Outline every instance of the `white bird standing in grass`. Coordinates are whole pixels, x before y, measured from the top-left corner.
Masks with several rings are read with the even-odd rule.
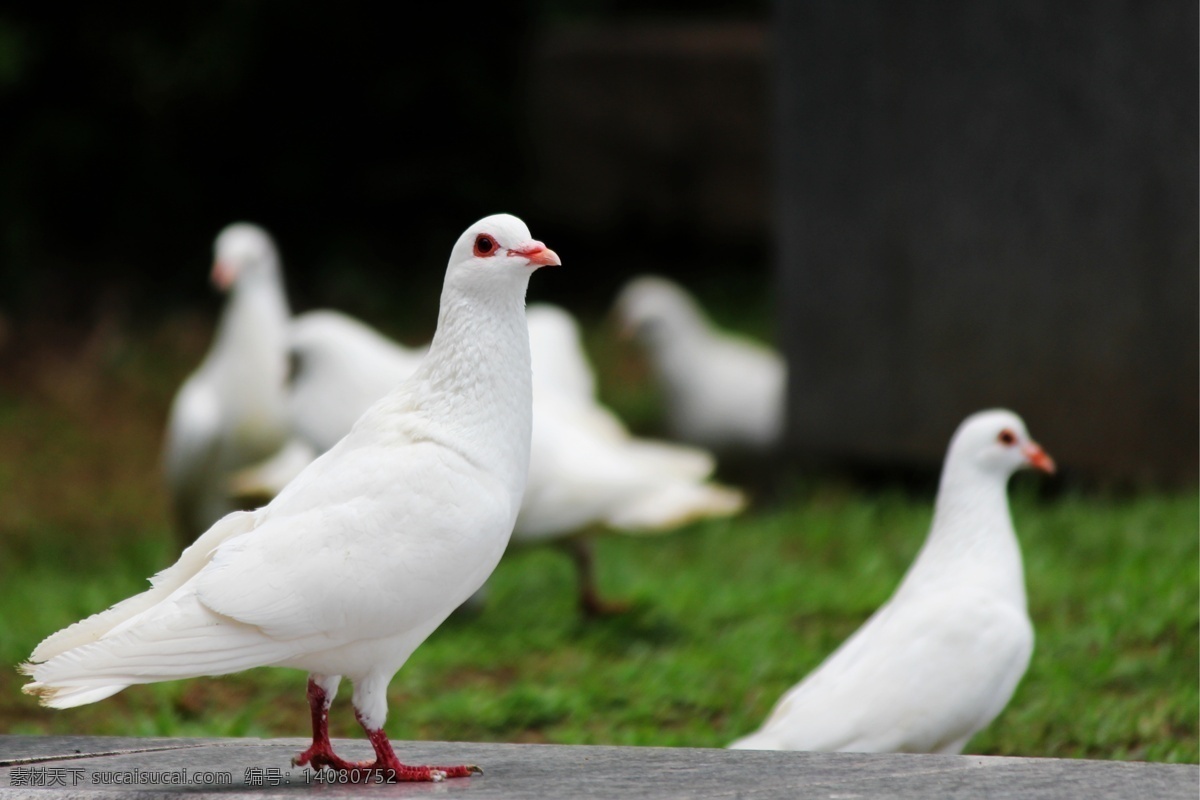
[[[212,281],[229,295],[211,347],[200,367],[181,386],[170,409],[164,453],[164,466],[175,513],[177,533],[189,543],[237,506],[228,491],[228,478],[238,470],[273,456],[288,439],[289,427],[285,403],[287,329],[290,315],[283,287],[278,255],[272,239],[259,227],[241,222],[224,228],[215,241]]]
[[[712,325],[697,302],[680,285],[659,276],[641,276],[628,282],[616,300],[616,313],[623,329],[642,343],[665,396],[668,432],[679,440],[717,450],[768,451],[779,443],[783,433],[787,369],[783,358],[770,348],[720,330]]]
[[[1053,474],[1054,462],[1029,436],[1021,419],[1010,411],[994,410],[974,414],[961,424],[952,440],[944,463],[931,532],[893,597],[802,682],[785,693],[759,730],[730,744],[730,748],[747,749],[870,752],[959,753],[972,736],[991,722],[1007,704],[1031,660],[1034,636],[1027,609],[1021,554],[1008,507],[1007,483],[1014,470],[1029,466]]]
[[[595,379],[582,346],[578,326],[569,313],[553,305],[532,305],[528,310],[533,372],[533,431],[529,480],[512,540],[515,545],[563,541],[574,559],[578,575],[580,608],[590,616],[618,610],[619,606],[602,601],[596,588],[590,536],[603,528],[635,533],[662,533],[699,519],[735,514],[745,506],[742,492],[708,481],[716,465],[710,453],[695,448],[634,438],[613,413],[598,403],[595,394]]]
[[[346,437],[302,472],[267,507],[226,515],[185,551],[177,563],[152,578],[152,588],[47,638],[21,669],[34,680],[23,688],[51,707],[65,708],[101,700],[133,684],[236,672],[263,664],[308,670],[314,742],[294,763],[338,770],[375,769],[384,779],[430,780],[471,775],[478,768],[407,766],[398,761],[384,731],[389,679],[444,618],[483,583],[500,558],[513,530],[527,476],[531,429],[531,375],[524,298],[530,274],[540,266],[561,263],[515,216],[495,215],[473,224],[456,242],[447,268],[435,338],[417,372],[367,411]],[[375,761],[357,765],[334,755],[327,731],[327,713],[342,676],[354,683],[353,706],[375,750]]]

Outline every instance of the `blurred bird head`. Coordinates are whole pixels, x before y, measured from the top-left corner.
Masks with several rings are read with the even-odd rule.
[[[946,461],[947,472],[958,464],[966,464],[980,471],[1006,479],[1019,468],[1031,467],[1053,475],[1056,468],[1053,459],[1029,435],[1021,418],[1013,412],[1001,408],[979,412],[968,417],[959,427],[951,441]]]
[[[223,229],[214,241],[214,261],[211,274],[212,283],[222,291],[229,291],[232,286],[245,279],[276,275],[278,271],[278,254],[273,241],[263,229],[250,223],[234,223]]]
[[[699,327],[705,324],[702,312],[692,297],[679,285],[665,278],[647,275],[637,277],[629,281],[618,295],[614,307],[620,335],[625,339],[634,338],[646,346],[652,347],[685,328]]]

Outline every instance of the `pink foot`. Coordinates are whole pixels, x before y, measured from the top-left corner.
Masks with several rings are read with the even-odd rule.
[[[308,766],[314,770],[331,769],[342,774],[352,783],[437,782],[447,778],[468,777],[473,774],[482,774],[482,769],[473,765],[445,766],[415,766],[402,764],[392,753],[391,757],[369,761],[348,761],[336,755],[327,743],[316,743],[293,759],[294,766]],[[391,751],[389,742],[386,747]]]
[[[328,734],[327,720],[329,703],[327,693],[311,678],[308,685],[308,697],[312,714],[313,742],[310,747],[292,759],[293,766],[308,766],[315,770],[331,769],[337,772],[349,783],[439,782],[447,778],[469,777],[474,774],[482,774],[482,769],[474,765],[440,766],[414,766],[402,764],[396,756],[383,729],[370,730],[363,724],[376,754],[375,760],[361,762],[347,761],[334,754]],[[356,716],[362,725],[363,719],[356,710]]]
[[[327,740],[323,742],[315,742],[309,748],[292,759],[293,766],[309,766],[315,770],[329,768],[339,772],[367,766],[372,762],[350,762],[342,759],[333,752],[330,744]]]
[[[483,770],[475,765],[436,766],[414,765],[405,765],[398,760],[383,729],[367,730],[368,736],[376,753],[376,759],[368,768],[368,780],[380,780],[384,782],[407,782],[428,781],[439,782],[447,778],[469,777],[475,774],[483,775]]]

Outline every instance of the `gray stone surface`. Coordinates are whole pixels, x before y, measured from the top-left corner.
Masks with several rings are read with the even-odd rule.
[[[1161,0],[1132,4],[1086,0],[991,0],[943,5],[900,0],[779,0],[776,37],[778,309],[790,374],[790,438],[795,451],[854,461],[939,463],[953,429],[970,412],[1000,404],[1016,409],[1062,466],[1104,480],[1194,482],[1200,457],[1198,307],[1197,4]]]
[[[229,741],[224,739],[188,739],[80,736],[22,736],[0,735],[0,766],[63,759],[138,753],[160,750],[173,750],[189,747],[196,747]]]
[[[682,748],[651,748],[418,742],[396,742],[397,755],[407,763],[479,763],[486,774],[436,785],[336,786],[317,782],[310,770],[290,768],[290,758],[308,743],[301,739],[145,740],[69,737],[36,738],[1,736],[0,741],[0,797],[58,797],[175,796],[186,791],[189,796],[233,797],[318,792],[325,796],[470,796],[476,798],[898,798],[1121,798],[1142,797],[1195,799],[1200,791],[1200,766],[964,756],[781,753]],[[341,740],[335,746],[346,757],[365,758],[371,754],[365,740]],[[165,787],[151,783],[151,774],[178,774],[186,768],[189,786]],[[33,776],[40,782],[62,779],[66,786],[40,787],[13,785]],[[218,785],[200,786],[196,779],[206,773],[229,776]],[[24,761],[62,753],[62,759]],[[265,785],[253,785],[260,774]]]

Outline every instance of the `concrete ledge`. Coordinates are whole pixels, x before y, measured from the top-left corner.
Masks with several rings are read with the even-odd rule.
[[[532,745],[425,742],[396,742],[397,755],[406,763],[478,763],[486,775],[436,784],[407,784],[384,786],[339,786],[319,782],[309,769],[290,767],[290,758],[308,743],[301,739],[142,739],[107,737],[0,737],[0,797],[167,797],[174,796],[231,798],[315,791],[337,796],[365,794],[380,796],[469,795],[474,798],[876,798],[1119,798],[1142,797],[1195,799],[1200,791],[1200,767],[1192,765],[966,756],[782,753],[683,748]],[[371,752],[363,740],[338,740],[337,749],[343,756],[366,759]],[[162,785],[185,776],[185,785]]]

